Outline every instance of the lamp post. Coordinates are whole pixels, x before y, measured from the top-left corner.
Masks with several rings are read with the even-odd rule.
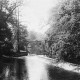
[[[20,53],[19,44],[19,6],[16,11],[17,12],[16,15],[18,21],[17,22],[17,53],[19,54]],[[16,7],[17,5],[17,0],[16,1]]]
[[[17,52],[20,53],[19,42],[19,6],[18,8],[18,21],[17,26],[18,24],[17,29],[17,38],[18,46],[17,44],[18,48]]]

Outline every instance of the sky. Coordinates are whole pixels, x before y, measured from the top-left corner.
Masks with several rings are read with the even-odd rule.
[[[48,24],[49,19],[50,15],[50,12],[53,6],[54,7],[57,5],[58,1],[59,0],[23,0],[23,4],[22,5],[19,9],[20,12],[18,13],[20,14],[19,18],[22,24],[26,26],[29,32],[30,31],[33,32],[31,31],[38,33],[36,34],[41,34],[41,36],[44,35],[47,30],[50,26],[50,24]],[[15,0],[10,0],[13,1],[17,1]]]
[[[22,23],[23,24],[28,25],[28,30],[33,31],[33,30],[37,32],[44,33],[47,29],[49,26],[48,22],[49,18],[49,15],[51,14],[49,14],[52,7],[56,5],[57,1],[58,0],[24,0],[23,6],[20,13],[22,16],[21,15],[20,19]]]

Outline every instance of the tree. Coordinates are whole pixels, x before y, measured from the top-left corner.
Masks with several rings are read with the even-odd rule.
[[[27,52],[27,47],[29,42],[28,41],[27,39],[28,33],[26,29],[26,26],[22,26],[20,27],[19,28],[19,44],[20,50],[26,50]]]
[[[80,48],[79,50],[80,44],[80,38],[79,40],[80,32],[80,1],[78,0],[66,0],[68,1],[61,3],[63,4],[60,4],[59,8],[55,8],[57,9],[57,12],[53,15],[54,22],[55,19],[55,24],[52,24],[53,31],[52,32],[50,36],[49,41],[53,41],[53,42],[50,46],[54,47],[53,48],[55,47],[55,53],[53,54],[60,55],[57,57],[60,57],[67,61],[71,61],[76,62],[74,61],[78,62],[76,61],[80,59],[78,58],[80,55]],[[54,20],[54,17],[54,15],[56,16]],[[54,30],[55,28],[55,32]]]
[[[19,4],[15,3],[14,3],[10,5],[8,1],[9,0],[0,0],[0,4],[1,2],[0,7],[0,50],[1,52],[0,53],[1,55],[6,53],[8,55],[10,52],[12,48],[13,50],[13,45],[15,41],[14,38],[15,40],[15,36],[17,33],[18,27],[19,25],[17,24],[21,24],[20,23],[16,17],[15,12],[16,8],[20,6],[20,2]],[[22,32],[26,32],[24,28],[20,28],[19,26],[19,30],[22,36],[22,34],[26,34]],[[20,37],[22,40],[24,39]],[[25,37],[24,35],[23,37]]]

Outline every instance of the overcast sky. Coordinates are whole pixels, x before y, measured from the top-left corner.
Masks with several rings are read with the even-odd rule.
[[[24,25],[25,23],[26,27],[28,24],[28,30],[32,30],[30,31],[35,30],[33,31],[44,33],[47,29],[49,25],[47,25],[50,15],[50,11],[52,7],[56,5],[57,1],[58,0],[24,0],[24,3],[22,9],[21,7],[21,12],[19,13],[23,16],[20,17],[20,19]]]

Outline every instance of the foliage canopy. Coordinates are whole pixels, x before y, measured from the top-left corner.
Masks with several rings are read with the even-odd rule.
[[[62,3],[57,7],[56,8],[57,10],[55,14],[54,13],[53,11],[55,10],[52,11],[53,15],[52,16],[52,21],[56,20],[55,21],[55,24],[53,24],[54,22],[52,24],[52,30],[53,28],[51,35],[50,33],[49,41],[51,41],[52,41],[51,45],[50,42],[49,43],[50,45],[49,46],[51,47],[53,51],[52,54],[55,54],[58,58],[63,59],[66,61],[75,62],[76,62],[80,61],[79,57],[80,59],[80,0],[66,0],[66,1]],[[55,31],[53,30],[56,29]]]

